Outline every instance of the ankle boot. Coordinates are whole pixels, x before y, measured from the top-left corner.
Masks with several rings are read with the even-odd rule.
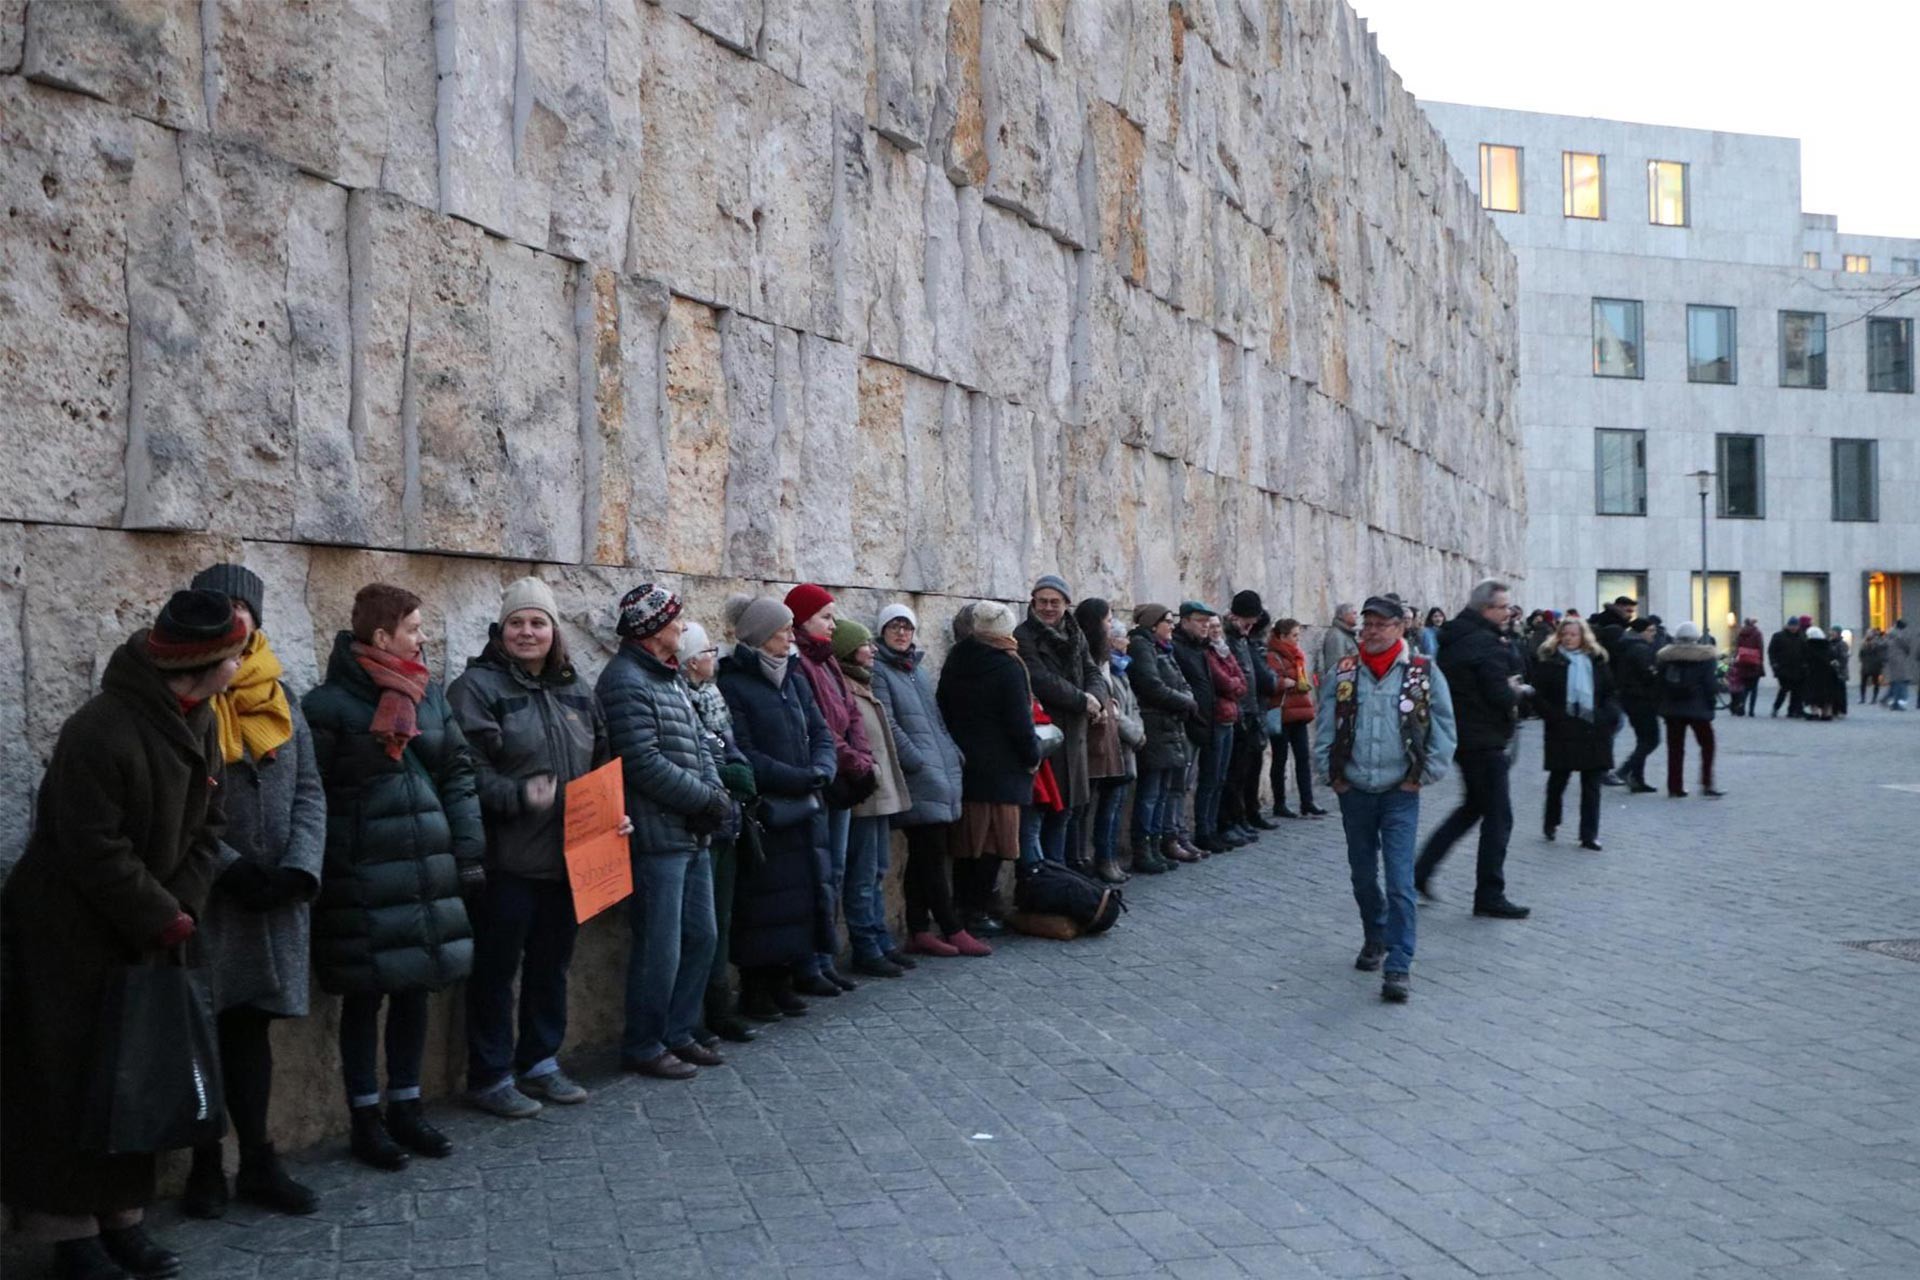
[[[52,1275],[59,1280],[130,1280],[129,1274],[108,1252],[98,1235],[60,1241],[54,1244],[54,1264]]]
[[[1168,865],[1155,850],[1151,841],[1142,840],[1135,843],[1131,853],[1131,872],[1137,875],[1149,875],[1162,874],[1168,869]]]
[[[181,1212],[187,1216],[200,1219],[219,1219],[227,1212],[230,1199],[228,1184],[224,1173],[222,1144],[218,1141],[194,1147],[192,1163],[180,1202]]]
[[[351,1129],[350,1148],[353,1155],[364,1163],[381,1170],[396,1171],[405,1168],[409,1162],[408,1152],[399,1146],[390,1136],[378,1105],[371,1105],[351,1107]]]
[[[1108,884],[1122,884],[1127,882],[1130,877],[1120,867],[1117,861],[1110,859],[1098,861],[1096,868],[1096,873],[1099,879]]]
[[[102,1229],[99,1239],[109,1257],[137,1280],[166,1280],[179,1274],[182,1268],[182,1261],[178,1254],[161,1246],[148,1235],[143,1226],[137,1224],[131,1227]]]
[[[452,1154],[453,1143],[426,1119],[421,1101],[415,1098],[390,1102],[387,1109],[386,1122],[392,1137],[403,1146],[418,1154],[434,1158],[443,1158]]]
[[[288,1176],[271,1142],[243,1149],[234,1185],[235,1194],[241,1199],[284,1214],[303,1215],[316,1212],[319,1202],[315,1192]]]
[[[1193,849],[1178,836],[1169,834],[1163,838],[1159,852],[1171,869],[1181,864],[1197,862],[1201,856],[1198,850]]]

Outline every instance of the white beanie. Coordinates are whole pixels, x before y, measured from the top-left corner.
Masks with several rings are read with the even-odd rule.
[[[880,635],[891,622],[904,619],[917,631],[919,627],[917,617],[912,609],[903,604],[895,603],[883,607],[878,616],[875,634]]]
[[[556,600],[549,586],[538,578],[529,576],[517,580],[507,586],[503,593],[498,621],[503,625],[512,614],[523,609],[539,609],[547,614],[551,622],[558,624],[558,610]]]
[[[1809,629],[1806,633],[1806,638],[1810,640],[1823,640],[1827,638],[1826,632],[1822,629],[1816,626]]]
[[[679,662],[684,665],[710,647],[709,635],[699,622],[686,622],[676,652],[676,656]]]
[[[973,605],[971,611],[972,630],[975,635],[1011,637],[1017,624],[1012,611],[1006,604],[992,600],[981,600]]]
[[[1675,630],[1675,638],[1680,641],[1685,642],[1697,641],[1701,635],[1700,627],[1690,620],[1679,623]]]

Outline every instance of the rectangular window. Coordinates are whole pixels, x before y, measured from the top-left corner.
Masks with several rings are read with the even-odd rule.
[[[1682,162],[1655,160],[1648,164],[1649,200],[1649,220],[1654,225],[1682,227],[1688,225],[1687,165]]]
[[[1718,515],[1725,518],[1764,518],[1764,438],[1757,435],[1721,434],[1716,437],[1718,488]]]
[[[1780,372],[1779,384],[1784,387],[1823,389],[1827,386],[1826,333],[1826,318],[1824,313],[1781,311],[1779,316]]]
[[[1592,300],[1593,370],[1594,376],[1634,378],[1644,377],[1641,362],[1642,332],[1642,303],[1635,300],[1596,298]]]
[[[1598,429],[1595,433],[1596,507],[1597,514],[1640,516],[1646,515],[1646,478],[1645,431],[1635,430]]]
[[[1874,317],[1869,319],[1867,337],[1869,374],[1868,390],[1879,392],[1913,393],[1914,389],[1912,320],[1905,318]]]
[[[1878,519],[1877,488],[1877,441],[1870,439],[1836,439],[1831,440],[1832,516],[1834,521],[1870,522]]]
[[[1731,384],[1736,381],[1735,349],[1736,337],[1736,316],[1732,307],[1700,305],[1689,305],[1687,309],[1688,369],[1689,382]]]
[[[1603,192],[1604,158],[1598,154],[1571,152],[1563,152],[1563,211],[1567,218],[1604,219]]]
[[[1641,617],[1653,612],[1647,591],[1647,572],[1643,570],[1603,570],[1598,571],[1596,577],[1596,599],[1601,607],[1622,596],[1630,597],[1638,603],[1638,612]]]
[[[1803,267],[1810,269],[1819,269],[1821,265],[1821,255],[1816,251],[1805,251],[1803,255]]]
[[[1781,585],[1782,614],[1787,617],[1809,616],[1815,620],[1814,624],[1824,628],[1830,618],[1829,577],[1823,573],[1783,573]]]
[[[1522,148],[1484,143],[1479,146],[1481,207],[1486,210],[1512,212],[1522,212]]]
[[[1845,254],[1843,258],[1843,271],[1847,273],[1868,273],[1871,269],[1870,257],[1867,255]]]
[[[1711,641],[1722,652],[1728,651],[1737,632],[1740,613],[1740,574],[1712,572],[1709,582],[1708,595],[1703,607],[1701,595],[1701,574],[1696,570],[1690,574],[1691,615],[1704,630],[1703,642]]]
[[[1894,257],[1891,268],[1894,274],[1913,275],[1920,275],[1920,258],[1906,258]]]

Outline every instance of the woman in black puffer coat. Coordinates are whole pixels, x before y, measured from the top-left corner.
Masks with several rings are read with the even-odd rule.
[[[1128,678],[1139,703],[1147,737],[1137,756],[1138,771],[1133,814],[1133,870],[1150,874],[1168,871],[1186,857],[1171,861],[1165,854],[1178,841],[1173,824],[1193,747],[1186,732],[1197,703],[1172,647],[1173,612],[1162,604],[1144,604],[1134,609],[1134,630],[1130,633]]]
[[[313,968],[323,990],[342,995],[340,1045],[357,1157],[380,1169],[404,1168],[409,1151],[438,1158],[451,1153],[451,1141],[424,1120],[419,1099],[429,994],[468,976],[472,961],[471,930],[462,895],[483,888],[485,839],[473,768],[465,738],[439,686],[427,682],[418,597],[398,587],[372,583],[355,596],[352,631],[338,633],[325,680],[302,700],[329,806],[322,891],[313,912]],[[387,1107],[382,1118],[376,1065],[381,1004],[386,1003]]]

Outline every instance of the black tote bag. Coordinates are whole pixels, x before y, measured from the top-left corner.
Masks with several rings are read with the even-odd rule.
[[[212,1001],[204,969],[173,962],[162,966],[135,965],[124,968],[110,981],[101,1010],[82,1144],[86,1150],[107,1154],[157,1153],[217,1141],[224,1135],[226,1124]]]

